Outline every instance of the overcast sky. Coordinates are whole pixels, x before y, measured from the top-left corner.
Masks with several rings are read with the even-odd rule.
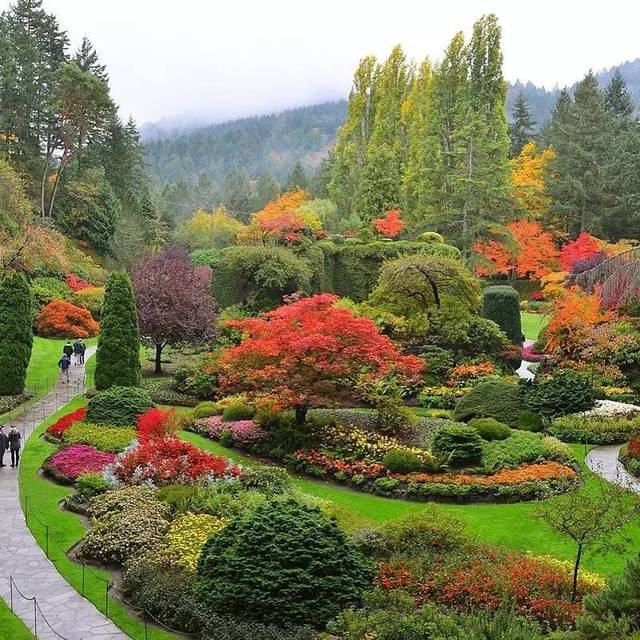
[[[496,12],[503,29],[504,67],[507,80],[523,79],[550,87],[575,82],[590,66],[597,70],[640,56],[640,3],[630,0],[587,1],[539,0],[530,3],[514,0],[317,0],[313,2],[277,0],[44,0],[46,9],[56,14],[75,46],[83,35],[90,37],[109,71],[113,95],[125,118],[131,113],[139,123],[186,115],[213,122],[233,117],[260,113],[347,96],[354,67],[362,56],[371,53],[384,58],[395,43],[401,43],[410,57],[420,59],[428,55],[436,60],[456,30],[469,31],[472,24],[482,13]],[[0,7],[7,8],[10,0],[0,0]]]

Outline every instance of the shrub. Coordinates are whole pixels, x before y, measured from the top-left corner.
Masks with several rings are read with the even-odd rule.
[[[493,418],[477,418],[471,420],[468,424],[475,429],[482,438],[487,441],[498,440],[504,440],[510,437],[512,432],[509,426],[496,420]]]
[[[102,308],[104,302],[105,290],[103,287],[91,287],[75,292],[72,297],[73,302],[78,306],[88,310],[95,319],[100,319]]]
[[[47,428],[47,433],[56,438],[61,438],[67,429],[77,422],[85,420],[86,414],[86,408],[82,407],[63,416]]]
[[[482,461],[484,469],[491,472],[501,469],[519,467],[523,464],[544,460],[546,451],[542,439],[538,434],[515,431],[508,439],[488,442],[483,445]]]
[[[318,635],[315,630],[307,626],[299,626],[283,628],[272,625],[266,625],[258,622],[235,617],[227,617],[213,613],[207,615],[207,624],[201,635],[201,640],[245,640],[249,638],[256,640],[318,640]]]
[[[0,377],[0,395],[14,395],[23,393],[27,369],[31,354],[33,339],[32,326],[32,310],[31,295],[27,281],[23,274],[11,273],[0,280],[0,365],[2,373]]]
[[[44,337],[55,337],[88,338],[97,335],[99,330],[99,324],[94,321],[89,311],[62,300],[54,300],[48,304],[41,310],[36,319],[36,326],[38,335]]]
[[[102,452],[91,446],[82,444],[77,444],[63,449],[51,457],[48,464],[57,472],[62,476],[68,480],[74,480],[82,474],[90,472],[100,472],[108,465],[114,462],[116,456],[113,454]]]
[[[504,332],[513,343],[522,344],[522,333],[519,300],[519,296],[516,290],[509,286],[500,285],[494,286],[486,287],[483,292],[482,316],[495,322]]]
[[[175,556],[178,563],[190,571],[195,572],[202,549],[210,536],[221,530],[226,525],[226,521],[207,514],[193,514],[189,513],[178,518],[171,523],[167,535],[167,542],[170,553]]]
[[[73,292],[77,292],[85,290],[91,288],[91,284],[78,275],[76,274],[69,274],[66,278],[66,284]]]
[[[76,444],[83,444],[90,445],[101,451],[113,453],[117,453],[124,450],[136,437],[136,433],[134,429],[117,426],[97,425],[83,422],[76,422],[66,430],[62,436],[65,443],[69,445]]]
[[[71,291],[67,284],[56,278],[52,277],[36,277],[31,282],[31,289],[36,309],[40,309],[54,300],[69,300],[71,296]]]
[[[571,415],[555,419],[549,429],[549,433],[564,442],[577,443],[584,443],[600,445],[619,444],[626,442],[636,435],[640,433],[640,417],[633,418],[617,417],[612,418],[604,416],[591,415],[587,416]]]
[[[431,244],[440,244],[444,243],[444,239],[442,235],[436,232],[431,231],[427,231],[422,233],[418,236],[417,241],[426,243]]]
[[[407,473],[418,471],[422,466],[421,461],[417,454],[409,450],[401,448],[396,448],[394,449],[390,449],[384,456],[382,462],[385,468],[392,472]]]
[[[259,443],[268,438],[269,434],[264,430],[253,420],[238,420],[230,422],[226,422],[219,416],[210,416],[212,417],[196,420],[192,425],[193,430],[210,438],[218,440],[225,446],[232,446],[235,444],[245,447],[250,447]]]
[[[534,412],[527,410],[523,410],[518,413],[517,428],[521,430],[535,432],[539,432],[543,430],[544,424],[541,416]]]
[[[518,387],[500,380],[491,380],[477,384],[468,394],[461,397],[454,409],[454,419],[465,421],[475,417],[492,417],[513,427],[517,422],[517,417],[522,405],[518,392]]]
[[[366,558],[360,554],[334,522],[316,509],[288,500],[280,502],[268,502],[246,516],[233,521],[205,544],[198,566],[199,578],[195,593],[205,605],[220,613],[240,616],[279,626],[311,622],[320,628],[346,607],[358,605],[364,592],[370,584],[372,568]]]
[[[200,402],[200,403],[194,407],[192,414],[193,418],[196,419],[204,418],[216,415],[220,413],[219,409],[216,402],[210,401]]]
[[[467,425],[444,426],[433,435],[432,446],[433,453],[446,459],[453,465],[463,465],[476,463],[480,460],[482,453],[482,441],[478,433],[474,428]]]
[[[75,487],[77,494],[86,500],[91,499],[106,492],[108,489],[108,484],[101,474],[94,472],[88,472],[80,475],[76,478]]]
[[[106,390],[99,392],[89,400],[86,419],[90,422],[96,424],[104,424],[122,426],[133,426],[137,424],[138,417],[154,406],[147,391],[139,388],[114,386]]]
[[[171,409],[166,411],[157,408],[153,408],[138,417],[137,422],[137,429],[138,437],[141,442],[155,438],[163,438],[167,436],[174,436],[179,429],[180,423],[175,414],[175,409]]]
[[[255,409],[246,403],[234,402],[226,407],[222,414],[223,421],[251,420],[255,414]]]
[[[102,309],[102,322],[96,357],[95,384],[97,390],[104,390],[114,386],[134,387],[140,384],[141,370],[139,357],[140,341],[138,322],[131,281],[128,275],[122,272],[113,272],[106,283],[104,303]]]
[[[96,519],[101,520],[106,518],[111,515],[117,514],[123,511],[151,506],[152,507],[158,502],[156,498],[157,491],[148,487],[131,486],[118,489],[99,496],[90,502],[89,516]],[[165,506],[163,514],[168,515],[170,509]]]
[[[293,488],[291,476],[284,470],[278,467],[257,466],[246,469],[240,478],[241,485],[248,490],[254,490],[269,496],[286,494],[291,492]]]
[[[571,370],[560,370],[549,377],[537,375],[533,380],[520,380],[521,394],[528,409],[546,418],[551,418],[584,411],[594,407],[594,389],[587,375]]]

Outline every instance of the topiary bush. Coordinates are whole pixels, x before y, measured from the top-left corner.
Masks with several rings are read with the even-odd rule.
[[[208,417],[219,414],[220,412],[216,402],[210,401],[204,401],[206,402],[201,402],[195,406],[192,413],[193,419],[198,419]]]
[[[384,456],[382,462],[385,468],[392,472],[405,473],[410,473],[420,470],[422,465],[420,459],[417,454],[409,450],[400,448],[390,449]]]
[[[454,419],[466,421],[476,417],[491,417],[512,427],[517,424],[518,415],[522,408],[522,404],[517,386],[500,380],[490,380],[478,384],[467,394],[459,399],[454,409]]]
[[[541,432],[544,428],[544,424],[541,416],[534,412],[529,410],[524,410],[519,412],[516,427],[521,430],[535,432]]]
[[[483,292],[482,316],[495,322],[505,333],[514,344],[522,344],[522,334],[519,295],[515,289],[509,286],[503,285],[486,287]]]
[[[130,277],[125,272],[114,272],[110,276],[106,284],[99,341],[96,356],[95,383],[96,389],[103,390],[113,386],[135,387],[139,385],[141,380],[141,368],[139,356],[140,342],[138,319]]]
[[[15,395],[23,392],[28,364],[30,359],[33,341],[32,322],[33,315],[31,293],[25,276],[18,273],[11,273],[0,280],[0,372],[0,395]]]
[[[442,235],[436,232],[431,231],[427,231],[422,233],[418,236],[417,241],[426,243],[431,244],[440,244],[444,243],[444,239]]]
[[[86,421],[95,424],[102,424],[120,426],[133,426],[137,424],[137,418],[154,406],[150,396],[146,390],[135,387],[127,387],[115,386],[103,391],[99,392],[89,400]]]
[[[432,450],[434,454],[448,460],[449,464],[456,466],[460,466],[474,464],[480,461],[482,454],[482,440],[477,432],[473,427],[466,425],[452,425],[450,426],[444,426],[435,433],[432,440]]]
[[[483,439],[488,441],[499,440],[504,440],[510,437],[512,432],[509,426],[492,418],[477,418],[472,420],[467,424],[471,427],[475,428],[478,433]]]
[[[310,623],[321,629],[344,608],[359,605],[364,591],[369,588],[373,573],[373,566],[355,547],[333,521],[316,508],[309,507],[290,500],[266,503],[242,518],[234,520],[224,529],[208,540],[200,555],[195,593],[203,604],[218,613],[252,619],[265,623],[285,626]]]

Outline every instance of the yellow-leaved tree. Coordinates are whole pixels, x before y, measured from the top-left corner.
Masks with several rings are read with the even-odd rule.
[[[512,160],[512,170],[511,179],[514,197],[518,207],[527,218],[539,220],[544,217],[548,210],[551,199],[547,191],[545,181],[545,169],[547,165],[555,156],[554,150],[550,148],[540,150],[535,142],[525,144],[519,156]]]

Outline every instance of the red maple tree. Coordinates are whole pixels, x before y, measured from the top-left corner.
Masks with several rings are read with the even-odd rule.
[[[562,249],[560,253],[560,261],[564,271],[572,271],[574,263],[580,260],[584,260],[600,253],[602,249],[600,241],[593,236],[583,231],[575,240],[566,244]]]
[[[275,400],[280,406],[295,408],[297,422],[303,422],[309,407],[331,403],[338,387],[351,387],[364,376],[374,378],[393,372],[406,379],[413,379],[422,371],[423,363],[418,357],[401,355],[389,338],[381,334],[370,319],[355,316],[350,310],[336,305],[337,297],[330,294],[319,294],[283,306],[260,317],[228,322],[228,326],[241,330],[246,337],[242,343],[225,351],[217,362],[221,387],[228,391],[247,392],[255,397]]]
[[[384,217],[372,220],[373,225],[379,234],[385,237],[392,238],[398,236],[405,226],[405,222],[401,218],[401,211],[397,209],[393,209],[386,212]]]

